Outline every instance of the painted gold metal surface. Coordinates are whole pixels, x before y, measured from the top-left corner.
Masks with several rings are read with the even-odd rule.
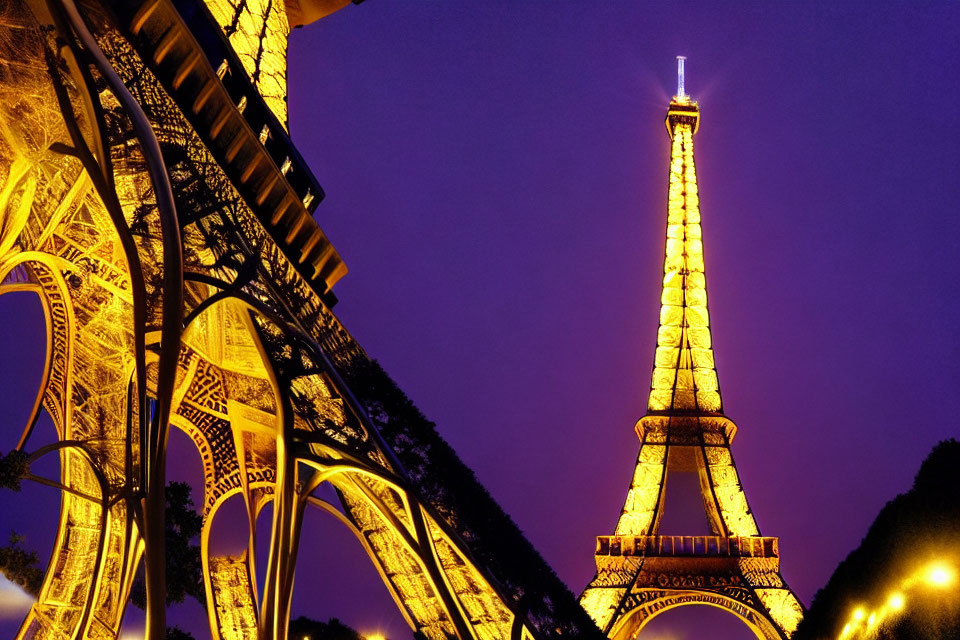
[[[370,360],[332,312],[330,289],[346,268],[310,213],[320,193],[277,121],[285,124],[287,15],[281,0],[210,0],[204,8],[233,50],[212,49],[194,35],[202,24],[183,20],[171,0],[40,0],[0,4],[0,293],[29,290],[39,297],[47,321],[48,346],[42,388],[18,446],[29,451],[37,410],[46,409],[57,428],[58,444],[33,451],[32,458],[60,455],[63,492],[59,530],[43,587],[17,638],[28,639],[117,639],[137,566],[147,566],[147,638],[165,637],[163,518],[167,427],[181,428],[196,445],[203,467],[201,550],[210,629],[214,639],[286,638],[304,509],[319,507],[353,530],[411,627],[433,640],[504,640],[542,637],[524,610],[472,554],[462,538],[420,494],[369,416],[340,375]],[[212,554],[213,525],[229,500],[242,501],[247,515],[248,549],[233,557]],[[265,585],[257,589],[256,542],[270,541]],[[299,19],[328,12],[343,3],[296,2]],[[323,484],[335,487],[338,503],[323,502],[314,494]],[[258,514],[272,504],[272,521],[257,528]],[[227,72],[242,68],[250,80],[236,81]]]

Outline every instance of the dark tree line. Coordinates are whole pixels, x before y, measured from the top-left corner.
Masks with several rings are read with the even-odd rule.
[[[195,511],[191,493],[191,488],[186,482],[171,482],[166,485],[165,497],[166,501],[165,518],[166,588],[166,604],[182,603],[188,595],[204,606],[206,596],[204,587],[200,546],[194,541],[199,539],[202,527],[202,517]],[[146,603],[146,594],[142,566],[132,588],[131,601],[142,610]]]
[[[365,640],[358,632],[341,622],[336,618],[332,618],[325,623],[301,616],[289,622],[289,640]]]
[[[960,566],[960,442],[950,439],[937,444],[923,463],[910,490],[888,502],[878,515],[860,544],[837,568],[826,585],[818,591],[809,610],[794,636],[794,640],[815,640],[837,637],[857,606],[863,606],[872,610],[882,606],[891,593],[907,576],[914,575],[930,562],[939,560],[956,567]],[[880,640],[957,640],[960,635],[960,587],[955,583],[946,588],[936,589],[918,585],[906,593],[903,609],[886,617],[877,630],[876,637]]]

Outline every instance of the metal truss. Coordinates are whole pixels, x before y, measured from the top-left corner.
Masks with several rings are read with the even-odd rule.
[[[40,410],[51,414],[59,442],[32,455],[59,454],[62,477],[44,482],[63,491],[59,530],[38,601],[23,623],[18,639],[116,639],[138,565],[146,568],[148,639],[165,637],[163,512],[168,427],[182,429],[198,447],[204,469],[202,560],[210,628],[214,639],[286,638],[303,516],[309,506],[329,513],[355,533],[411,627],[431,640],[517,640],[547,636],[510,591],[476,559],[459,533],[422,495],[377,428],[376,404],[359,402],[340,374],[370,361],[330,310],[333,285],[346,268],[310,214],[323,193],[286,137],[283,3],[176,0],[34,0],[0,4],[0,293],[29,290],[39,297],[46,317],[47,347],[42,386],[18,446],[26,451]],[[248,515],[249,548],[238,556],[214,556],[210,549],[211,529],[226,500],[241,498]],[[254,547],[261,536],[270,537],[266,585],[257,592]],[[257,515],[269,504],[274,512],[268,531],[257,531]],[[336,491],[335,503],[320,500],[315,491],[330,484]]]

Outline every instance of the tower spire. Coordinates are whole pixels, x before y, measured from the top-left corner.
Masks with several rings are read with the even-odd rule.
[[[717,414],[723,412],[714,361],[707,303],[698,189],[693,150],[693,135],[697,131],[700,117],[698,104],[685,94],[684,79],[684,56],[678,56],[678,94],[669,105],[666,124],[672,143],[669,177],[668,212],[660,320],[648,406],[650,412],[699,412]]]
[[[677,56],[678,68],[678,84],[677,97],[681,99],[686,98],[685,89],[685,80],[684,76],[685,70],[685,64],[686,56]]]

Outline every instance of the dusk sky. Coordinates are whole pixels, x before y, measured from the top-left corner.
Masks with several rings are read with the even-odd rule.
[[[292,137],[327,192],[316,217],[351,269],[336,288],[338,317],[429,418],[572,590],[578,594],[594,575],[594,537],[613,533],[640,445],[632,427],[645,410],[657,330],[666,212],[669,142],[663,121],[676,81],[675,55],[687,55],[687,91],[701,104],[701,127],[695,138],[713,339],[725,411],[741,428],[731,450],[762,534],[781,537],[781,572],[805,604],[862,536],[885,501],[908,489],[921,461],[939,440],[960,435],[956,412],[960,367],[957,236],[960,195],[960,6],[956,3],[702,3],[446,2],[369,0],[295,32],[291,37],[290,108]],[[395,640],[410,634],[363,550],[338,523],[317,513],[306,521],[295,588],[294,615],[336,616],[363,632],[382,631]],[[0,306],[6,328],[0,398],[15,416],[24,415],[35,384],[42,350],[37,305],[11,295]],[[729,614],[685,606],[650,623],[651,638],[749,638],[750,630]],[[0,532],[40,528],[11,518],[36,508],[25,493],[0,515]],[[199,459],[176,438],[173,477],[199,478]],[[189,604],[174,619],[205,638],[202,609]],[[14,446],[20,418],[7,425],[0,451]],[[0,633],[15,629],[0,606]],[[47,495],[49,527],[57,520],[49,489]]]

